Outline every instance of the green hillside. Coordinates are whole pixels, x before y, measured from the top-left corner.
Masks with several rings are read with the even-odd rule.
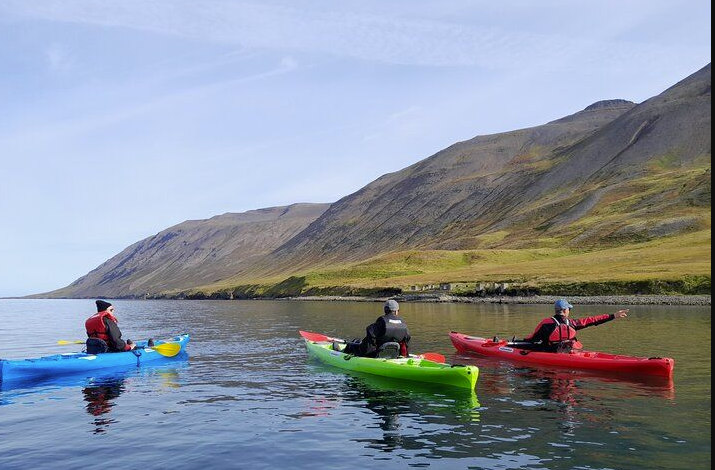
[[[407,250],[381,255],[361,262],[326,265],[311,269],[295,269],[288,277],[236,278],[204,286],[191,291],[207,294],[236,291],[236,295],[279,295],[367,293],[395,290],[410,291],[415,288],[444,283],[507,282],[512,290],[547,292],[557,289],[569,289],[573,292],[606,292],[610,289],[622,293],[709,293],[711,270],[711,200],[711,166],[709,157],[701,157],[689,165],[682,165],[674,157],[655,159],[648,173],[642,177],[612,188],[608,198],[601,201],[579,220],[557,227],[549,226],[549,198],[523,210],[530,222],[517,225],[510,230],[500,230],[476,236],[478,250]],[[548,235],[538,235],[548,230]]]
[[[508,283],[507,293],[560,293],[565,295],[584,294],[706,294],[710,292],[711,274],[711,229],[693,233],[600,250],[584,250],[564,248],[545,248],[411,251],[388,254],[358,263],[297,273],[285,279],[258,279],[251,283],[237,285],[232,283],[216,284],[189,291],[190,295],[209,296],[213,294],[232,293],[236,296],[358,295],[397,292],[411,292],[416,286],[421,293],[425,287],[445,283],[472,284],[489,282]],[[474,293],[474,286],[454,290],[461,294]]]

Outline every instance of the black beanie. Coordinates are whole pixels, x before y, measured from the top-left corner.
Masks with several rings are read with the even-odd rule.
[[[112,304],[108,302],[101,300],[96,300],[97,312],[101,312],[107,310]]]

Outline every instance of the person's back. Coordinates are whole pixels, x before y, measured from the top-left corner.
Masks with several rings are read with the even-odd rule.
[[[613,314],[598,315],[579,319],[570,319],[569,315],[573,306],[565,300],[560,300],[555,303],[555,314],[551,317],[542,320],[531,335],[523,340],[531,344],[519,346],[528,349],[547,352],[567,352],[582,349],[582,345],[575,335],[577,331],[587,327],[600,325],[609,321],[627,316],[628,310],[621,310]]]
[[[397,343],[399,346],[399,355],[406,357],[409,353],[409,344],[410,338],[409,331],[405,322],[399,315],[399,303],[393,300],[388,300],[384,306],[384,314],[378,318],[375,322],[366,328],[366,337],[359,343],[348,343],[343,351],[346,353],[366,357],[375,357],[380,351],[382,347],[389,343]]]
[[[86,344],[88,354],[95,354],[113,352],[120,352],[132,350],[135,345],[129,340],[125,341],[121,338],[122,334],[118,326],[118,320],[113,316],[114,308],[111,303],[101,300],[96,300],[97,312],[85,321],[85,327],[88,338]]]

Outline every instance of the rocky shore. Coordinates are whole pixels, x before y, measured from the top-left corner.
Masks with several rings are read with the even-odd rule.
[[[656,295],[615,295],[611,296],[567,296],[571,303],[583,305],[650,305],[711,306],[711,295],[684,295],[680,296]],[[508,296],[474,297],[455,296],[443,294],[416,294],[412,295],[400,295],[391,298],[404,302],[460,303],[488,303],[511,304],[550,304],[562,297],[555,296]],[[388,298],[364,297],[329,296],[306,296],[304,297],[291,297],[280,300],[319,301],[348,301],[381,302]]]

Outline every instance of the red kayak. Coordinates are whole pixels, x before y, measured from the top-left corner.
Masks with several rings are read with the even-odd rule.
[[[673,358],[646,358],[618,355],[589,351],[573,351],[569,353],[553,353],[532,351],[511,346],[506,340],[495,342],[490,339],[465,335],[457,332],[450,332],[450,339],[459,353],[472,353],[484,356],[493,357],[537,365],[563,367],[574,369],[591,370],[668,377],[673,375],[674,362]]]

